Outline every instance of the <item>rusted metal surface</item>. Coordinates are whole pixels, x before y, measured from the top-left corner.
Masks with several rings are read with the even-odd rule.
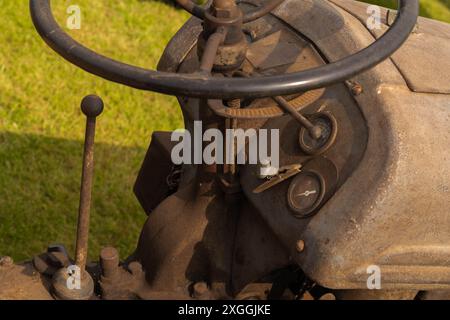
[[[425,18],[419,18],[416,29],[411,35],[408,42],[396,53],[392,56],[391,60],[397,67],[412,91],[422,93],[450,94],[450,75],[448,71],[450,67],[450,34],[448,23],[433,20]],[[346,0],[333,0],[331,1],[357,18],[364,26],[367,20],[367,4],[361,2]],[[394,11],[381,8],[381,28],[368,31],[377,39],[388,29],[396,15]]]
[[[106,278],[112,278],[116,277],[116,276],[119,271],[119,267],[120,259],[118,251],[113,247],[106,247],[101,250],[100,257],[100,263],[102,271],[103,276]]]
[[[16,265],[8,263],[12,261],[6,257],[2,257],[3,261],[8,260],[10,261],[5,264],[0,263],[0,300],[52,300],[52,296],[49,292],[50,284],[43,279],[40,274],[36,271],[31,263]]]
[[[219,28],[216,32],[210,36],[209,36],[202,53],[201,52],[201,57],[200,71],[210,73],[214,66],[216,59],[217,53],[221,44],[223,44],[226,37],[227,31],[225,28]]]
[[[239,68],[245,59],[248,46],[243,30],[243,13],[233,0],[214,0],[208,10],[205,11],[205,16],[203,22],[203,31],[199,38],[198,45],[198,52],[201,59],[200,71],[205,71],[209,72],[213,69],[217,71],[229,71]]]
[[[448,233],[444,230],[449,222],[448,208],[450,199],[448,192],[450,169],[446,160],[448,152],[441,147],[449,143],[448,118],[449,95],[413,94],[404,79],[390,60],[355,78],[366,90],[356,98],[370,132],[362,161],[342,188],[312,220],[302,236],[313,248],[295,257],[306,272],[326,286],[338,288],[362,288],[366,285],[368,265],[379,265],[384,276],[384,288],[423,288],[428,289],[449,288],[448,267]],[[287,3],[273,13],[310,38],[330,60],[336,60],[374,40],[373,36],[359,20],[344,10],[325,2],[304,1]],[[316,14],[323,14],[333,17],[325,24],[307,18]],[[441,133],[431,143],[427,136],[417,133],[430,131]],[[291,10],[298,10],[309,13],[294,19],[290,15]],[[438,173],[429,163],[439,163]],[[398,233],[399,226],[405,226],[407,232]],[[294,247],[296,239],[292,238],[290,246]],[[418,260],[422,267],[415,267]]]
[[[101,250],[99,264],[87,269],[100,290],[98,294],[103,299],[324,299],[413,299],[421,289],[450,289],[448,225],[450,171],[444,146],[449,144],[449,96],[412,93],[410,89],[413,79],[397,68],[400,60],[409,66],[410,62],[395,57],[362,74],[327,88],[260,99],[203,100],[179,97],[187,130],[192,132],[194,121],[203,120],[207,128],[228,129],[279,129],[281,170],[270,176],[260,174],[260,165],[205,166],[184,165],[174,182],[167,179],[172,170],[169,157],[173,143],[167,142],[169,133],[162,139],[154,137],[135,187],[136,194],[147,213],[151,212],[142,230],[136,252],[121,263],[116,248],[110,247]],[[188,1],[179,1],[184,8],[205,20],[203,28],[197,18],[191,19],[170,43],[159,65],[160,70],[183,73],[201,72],[216,77],[283,75],[316,68],[341,59],[368,46],[379,36],[368,31],[362,21],[361,6],[350,1],[244,0],[240,5],[241,10],[230,0],[214,0],[209,8],[201,8]],[[82,266],[86,264],[88,219],[92,173],[93,134],[96,118],[88,115],[76,263]],[[52,247],[27,266],[42,282],[33,288],[38,292],[47,292],[51,277],[72,261],[59,247]],[[384,291],[367,291],[367,265],[380,265]],[[4,274],[16,278],[19,270],[5,257],[0,262],[0,285],[7,283]],[[309,205],[299,206],[296,197],[316,195]],[[428,298],[447,295],[447,290],[436,294],[422,293],[417,297]],[[415,51],[407,48],[417,40],[413,37],[404,47],[416,60]],[[320,190],[306,178],[310,175],[318,178]],[[439,132],[431,140],[425,132]],[[430,31],[443,28],[430,23]],[[19,280],[31,284],[30,276]],[[167,184],[174,185],[169,193]]]
[[[134,187],[134,192],[139,202],[147,215],[148,215],[165,199],[172,194],[178,189],[181,176],[183,173],[181,166],[174,166],[171,160],[171,152],[176,143],[171,141],[171,132],[153,132],[151,139],[151,144],[142,164],[141,168],[138,174]]]
[[[250,282],[254,281],[275,269],[289,265],[286,251],[277,247],[276,235],[270,236],[264,243],[258,242],[261,234],[268,235],[268,230],[264,229],[265,221],[261,219],[261,224],[254,223],[262,212],[276,213],[280,219],[280,203],[285,202],[285,193],[282,201],[270,199],[270,205],[265,201],[263,212],[254,209],[247,199],[240,204],[239,222],[236,231],[230,227],[237,223],[235,214],[227,214],[229,205],[216,190],[214,179],[198,167],[196,178],[190,181],[188,177],[183,178],[185,187],[166,199],[153,213],[144,227],[138,247],[137,255],[142,262],[147,278],[148,288],[139,294],[143,297],[158,297],[158,293],[166,291],[183,292],[189,296],[189,284],[205,281],[213,285],[231,280],[232,285],[225,285],[225,291],[236,294]],[[363,150],[365,136],[363,123],[354,104],[350,103],[350,107],[343,109],[340,103],[326,103],[327,107],[335,104],[333,110],[343,122],[342,134],[347,135],[351,133],[354,127],[359,130],[356,144],[352,147],[356,150]],[[266,17],[255,23],[254,36],[263,39],[279,31],[281,26],[274,18]],[[193,120],[199,116],[197,101],[180,99],[185,117],[186,127],[190,128]],[[196,50],[193,46],[186,56],[185,63],[177,67],[182,73],[197,69]],[[333,90],[328,93],[322,91],[319,99],[310,105],[302,106],[305,112],[313,112],[314,108],[320,109],[326,101],[337,94]],[[266,63],[266,68],[276,68],[280,71],[289,72],[290,66],[298,61],[292,53],[291,58],[284,61]],[[358,154],[354,153],[349,159],[349,164],[338,160],[344,178],[352,171],[351,163],[357,163]],[[306,68],[322,63],[320,57],[313,50],[308,53],[309,59],[300,66]],[[340,88],[337,92],[345,105],[351,100],[345,89]],[[242,119],[238,122],[240,128],[255,127],[255,121]],[[232,242],[239,248],[234,258],[227,253]],[[333,152],[348,150],[343,141],[336,146]],[[244,223],[248,211],[254,211],[248,225]],[[292,152],[299,152],[295,134],[291,135],[295,147]],[[288,221],[292,230],[303,222]],[[297,131],[290,124],[286,130],[286,134]],[[276,48],[277,40],[266,43]],[[303,43],[302,55],[309,48]],[[166,224],[172,227],[169,229],[161,229]],[[181,230],[190,230],[188,236]],[[229,267],[230,263],[234,265],[232,273]],[[260,54],[270,53],[269,48]],[[283,39],[290,38],[281,33]],[[253,62],[258,57],[254,53]],[[275,247],[279,254],[274,254]],[[229,111],[233,109],[224,105]],[[309,158],[304,157],[300,163]],[[170,56],[162,58],[170,60]],[[243,68],[248,63],[244,61]]]

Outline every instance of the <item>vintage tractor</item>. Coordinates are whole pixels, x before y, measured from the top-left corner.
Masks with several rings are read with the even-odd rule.
[[[224,161],[205,163],[195,150],[181,164],[173,161],[174,148],[178,146],[171,132],[155,132],[135,185],[135,193],[148,217],[134,253],[122,261],[113,247],[102,249],[98,263],[86,263],[96,117],[102,112],[103,103],[97,95],[84,98],[81,107],[87,118],[87,124],[76,252],[73,260],[62,246],[52,246],[29,262],[17,265],[8,257],[2,258],[0,265],[0,298],[16,299],[383,299],[446,298],[450,285],[450,25],[418,17],[419,0],[399,0],[396,11],[349,0],[213,0],[202,6],[187,0],[175,1],[193,16],[172,39],[161,58],[157,71],[151,71],[109,59],[90,50],[75,41],[60,28],[53,17],[49,0],[30,0],[31,15],[36,29],[47,44],[69,62],[102,78],[135,88],[177,96],[183,112],[186,130],[194,135],[199,125],[216,133],[277,131],[279,141],[268,145],[271,154],[279,153],[279,164],[268,158],[253,162],[233,139],[228,145],[233,154]],[[205,147],[207,142],[195,140],[192,149]],[[245,164],[235,161],[244,153]],[[244,149],[251,149],[249,136]],[[216,160],[225,157],[216,150]]]

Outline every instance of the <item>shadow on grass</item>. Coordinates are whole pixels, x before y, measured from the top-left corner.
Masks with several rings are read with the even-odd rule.
[[[138,0],[141,2],[161,2],[163,3],[171,6],[178,9],[182,9],[181,7],[177,5],[175,0]]]
[[[448,8],[449,10],[450,8],[450,0],[438,0],[438,1]]]
[[[18,260],[23,260],[43,251],[51,243],[62,243],[73,253],[78,208],[83,142],[51,138],[35,135],[21,135],[7,132],[0,134],[0,255],[9,255]],[[91,219],[90,257],[96,259],[102,246],[111,245],[118,247],[124,257],[133,251],[142,225],[145,220],[145,216],[133,194],[132,188],[145,152],[142,148],[119,147],[100,143],[96,145],[96,161]]]

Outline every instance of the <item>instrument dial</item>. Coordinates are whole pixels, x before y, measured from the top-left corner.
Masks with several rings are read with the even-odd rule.
[[[294,213],[294,215],[300,218],[305,218],[314,213],[315,210],[319,207],[323,200],[325,195],[325,181],[321,175],[313,171],[307,171],[299,174],[292,182],[288,191],[288,202],[289,206]]]
[[[337,121],[331,113],[327,112],[319,112],[308,117],[311,122],[315,126],[320,127],[322,133],[319,139],[315,139],[311,137],[307,129],[303,127],[300,129],[299,138],[299,145],[303,152],[310,155],[318,155],[322,154],[328,150],[334,143],[336,139],[337,133]]]

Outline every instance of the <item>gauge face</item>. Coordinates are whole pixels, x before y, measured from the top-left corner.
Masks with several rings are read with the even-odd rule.
[[[317,209],[323,200],[325,192],[324,180],[319,174],[312,172],[301,172],[292,182],[288,191],[288,203],[295,215],[301,218],[307,217]]]
[[[305,153],[313,155],[317,155],[325,152],[331,147],[335,140],[337,133],[337,123],[335,119],[331,114],[327,113],[318,113],[311,116],[310,121],[316,126],[320,127],[322,134],[319,139],[315,139],[311,137],[308,131],[304,128],[300,129],[299,139],[299,143],[301,148]]]

